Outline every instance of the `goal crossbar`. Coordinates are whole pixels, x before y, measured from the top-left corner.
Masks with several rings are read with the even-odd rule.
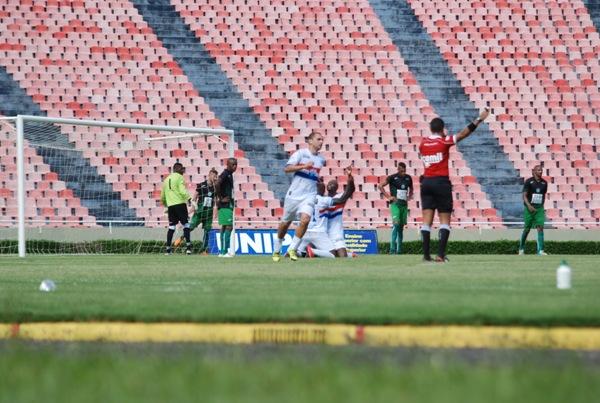
[[[14,117],[5,117],[1,120],[14,122],[17,134],[16,142],[17,148],[17,181],[18,225],[18,253],[19,257],[25,257],[26,250],[25,233],[25,199],[26,195],[25,186],[25,166],[24,147],[25,143],[24,128],[24,122],[35,122],[64,125],[90,126],[138,130],[172,132],[177,133],[187,133],[187,135],[177,136],[149,137],[142,139],[145,141],[157,141],[161,140],[166,141],[178,138],[189,138],[199,134],[212,135],[217,136],[222,135],[226,135],[230,136],[227,146],[229,156],[234,158],[234,149],[235,137],[233,130],[223,129],[200,128],[179,126],[143,124],[108,121],[61,118],[27,115],[18,115]]]

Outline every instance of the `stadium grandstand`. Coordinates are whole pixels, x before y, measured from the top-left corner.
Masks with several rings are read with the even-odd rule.
[[[522,219],[521,187],[534,165],[541,163],[550,182],[546,207],[548,222],[576,228],[596,227],[600,221],[600,36],[600,4],[590,1],[351,0],[347,1],[301,0],[236,0],[225,2],[218,0],[20,0],[0,4],[0,116],[32,115],[148,124],[231,129],[235,132],[237,216],[241,226],[272,227],[282,212],[281,202],[290,180],[282,172],[289,154],[297,149],[312,130],[319,130],[325,137],[323,152],[330,164],[320,173],[344,181],[343,169],[351,163],[355,168],[356,193],[346,206],[346,224],[359,228],[389,225],[388,207],[376,187],[381,177],[392,174],[398,161],[406,162],[408,174],[416,178],[423,172],[417,149],[420,138],[429,134],[429,121],[437,116],[444,119],[451,134],[460,130],[486,106],[493,114],[474,135],[452,152],[450,177],[454,185],[454,222],[465,228],[483,223],[500,228]],[[115,156],[104,151],[136,138],[130,131],[118,129],[107,133],[92,127],[46,127],[45,136],[61,146],[52,155],[36,145],[35,130],[25,130],[27,221],[41,220],[57,226],[96,226],[98,221],[142,221],[148,226],[165,226],[164,210],[159,204],[160,184],[175,160],[187,166],[188,183],[200,183],[212,167],[220,166],[228,155],[224,143],[213,137],[180,141],[169,149],[136,148]],[[0,226],[13,226],[17,217],[15,136],[6,120],[0,124]],[[410,211],[420,212],[419,197],[409,202]],[[93,192],[82,189],[81,176],[94,185]],[[415,227],[420,219],[415,212],[408,221]]]

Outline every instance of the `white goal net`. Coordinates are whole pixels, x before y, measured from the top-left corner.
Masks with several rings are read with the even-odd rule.
[[[207,180],[212,168],[222,173],[227,158],[234,156],[234,133],[229,130],[167,126],[160,126],[26,116],[0,119],[0,254],[13,253],[22,256],[28,253],[156,253],[165,251],[168,220],[165,207],[159,202],[162,183],[177,161],[186,168],[184,176],[190,195],[194,196],[198,185]],[[197,216],[198,225],[191,233],[194,253],[219,250],[218,237],[212,232],[208,238],[203,235],[210,227],[212,209],[201,204]],[[176,245],[183,231],[179,225],[174,238]],[[176,254],[185,248],[174,248]]]

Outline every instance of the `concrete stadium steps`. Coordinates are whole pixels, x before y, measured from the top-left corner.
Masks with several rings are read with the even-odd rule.
[[[455,77],[427,32],[415,15],[408,1],[404,0],[369,0],[372,6],[405,61],[437,113],[446,122],[448,133],[457,133],[479,113],[478,108],[472,103]],[[522,182],[512,164],[506,157],[497,140],[484,122],[471,137],[460,143],[458,149],[466,160],[473,174],[484,190],[495,208],[500,212],[505,220],[514,220],[522,214],[522,204],[520,197]]]
[[[131,1],[183,71],[216,116],[226,127],[235,131],[237,144],[245,152],[251,163],[273,191],[277,199],[283,200],[290,182],[283,172],[288,155],[254,112],[247,101],[234,86],[201,42],[186,24],[168,0],[133,0]]]

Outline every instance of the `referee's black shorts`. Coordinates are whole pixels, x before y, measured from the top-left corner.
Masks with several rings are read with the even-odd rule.
[[[421,203],[422,209],[429,209],[436,210],[440,213],[450,213],[453,211],[453,207],[452,184],[447,176],[438,176],[434,177],[423,177],[421,181],[421,188],[420,192],[421,196]]]
[[[178,222],[184,225],[188,223],[188,214],[187,205],[184,203],[180,204],[174,205],[168,207],[168,214],[169,226],[175,226]]]

